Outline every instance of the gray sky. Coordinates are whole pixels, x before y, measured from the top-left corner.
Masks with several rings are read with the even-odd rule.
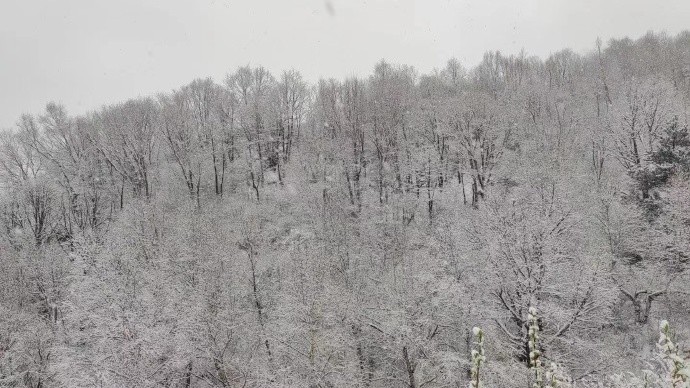
[[[637,38],[649,30],[664,31],[673,34],[690,27],[690,0],[526,0],[368,0],[166,0],[0,0],[0,128],[13,126],[21,113],[39,113],[50,100],[64,103],[70,113],[81,113],[132,97],[149,95],[179,87],[197,77],[212,76],[217,82],[241,64],[263,65],[276,74],[283,69],[295,67],[311,82],[321,77],[342,77],[354,74],[367,75],[379,59],[412,65],[422,72],[442,67],[448,58],[455,56],[468,68],[477,64],[487,49],[517,54],[523,47],[529,54],[543,56],[567,47],[583,53],[592,49],[597,35],[604,39],[626,36]]]

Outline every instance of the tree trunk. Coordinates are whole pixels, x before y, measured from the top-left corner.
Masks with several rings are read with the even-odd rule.
[[[408,387],[411,388],[417,388],[417,387],[414,375],[416,367],[416,365],[410,360],[407,347],[405,345],[402,349],[405,365],[408,376]]]

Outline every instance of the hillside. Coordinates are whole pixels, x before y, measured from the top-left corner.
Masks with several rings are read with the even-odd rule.
[[[458,387],[474,384],[479,371],[484,387],[556,386],[535,374],[537,357],[558,386],[687,387],[689,381],[660,382],[670,376],[668,339],[679,345],[678,363],[690,364],[690,170],[690,31],[674,36],[650,33],[636,40],[626,38],[593,45],[590,54],[563,50],[545,58],[487,52],[481,64],[468,70],[452,58],[441,71],[420,75],[414,68],[381,61],[367,78],[325,79],[310,86],[295,69],[272,75],[263,66],[235,68],[224,80],[199,79],[168,93],[126,101],[80,116],[70,115],[67,107],[50,102],[43,113],[21,116],[16,127],[0,133],[0,387]],[[661,321],[669,322],[666,334],[658,348]]]

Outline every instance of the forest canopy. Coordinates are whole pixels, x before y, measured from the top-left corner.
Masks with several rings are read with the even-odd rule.
[[[419,74],[413,67],[380,61],[369,76],[308,82],[294,69],[275,74],[258,65],[231,70],[223,80],[197,79],[171,92],[117,103],[83,115],[71,115],[66,106],[50,101],[42,113],[22,115],[15,127],[0,133],[0,387],[505,387],[532,386],[689,387],[690,326],[690,31],[673,36],[649,33],[640,38],[593,42],[592,52],[582,54],[566,49],[544,58],[488,52],[477,66],[466,69],[456,58],[430,74]]]

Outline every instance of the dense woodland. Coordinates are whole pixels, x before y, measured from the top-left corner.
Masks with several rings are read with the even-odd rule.
[[[468,69],[452,58],[441,70],[421,75],[412,67],[380,61],[368,77],[307,83],[295,69],[273,74],[259,66],[239,67],[222,80],[198,79],[171,92],[110,105],[84,115],[72,115],[59,103],[48,103],[43,113],[25,115],[0,135],[0,387],[527,387],[556,386],[534,374],[536,356],[559,367],[559,386],[687,387],[680,374],[672,382],[659,340],[659,321],[668,320],[664,339],[680,345],[675,354],[681,364],[690,352],[690,289],[690,31],[674,36],[650,33],[640,38],[592,42],[592,52],[579,54],[566,49],[545,58],[487,52],[479,65]],[[481,362],[481,382],[476,379],[477,359]]]

